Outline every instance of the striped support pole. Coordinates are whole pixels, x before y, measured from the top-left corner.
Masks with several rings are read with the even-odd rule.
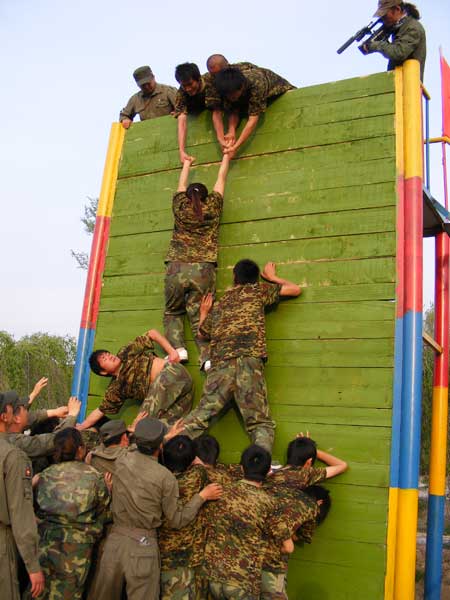
[[[404,302],[402,319],[403,341],[400,429],[399,467],[395,561],[394,600],[414,600],[415,594],[416,535],[417,525],[421,416],[422,358],[422,268],[423,220],[422,171],[423,167],[420,72],[418,61],[410,60],[403,64],[403,124],[404,158]]]
[[[102,278],[106,255],[106,251],[109,235],[110,224],[118,171],[118,165],[121,153],[125,130],[119,123],[113,123],[111,130],[101,189],[98,205],[89,263],[77,348],[77,352],[72,384],[71,394],[78,397],[82,403],[79,420],[84,420],[86,413],[90,370],[88,364],[89,355],[92,352],[99,306]]]
[[[403,107],[403,67],[395,68],[395,103],[396,157],[397,187],[397,238],[396,263],[397,279],[396,296],[397,302],[395,336],[395,356],[392,419],[392,435],[390,469],[390,479],[387,538],[387,563],[385,583],[385,600],[393,600],[394,593],[396,544],[398,509],[399,467],[402,380],[403,360],[403,325],[404,303],[404,172]]]

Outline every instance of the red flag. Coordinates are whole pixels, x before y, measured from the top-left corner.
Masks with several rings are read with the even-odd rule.
[[[443,136],[450,137],[450,68],[443,55],[441,51],[440,61],[441,67],[442,93],[442,121],[443,119],[442,128],[443,128],[442,132]]]

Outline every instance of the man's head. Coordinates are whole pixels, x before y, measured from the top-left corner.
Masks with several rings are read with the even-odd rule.
[[[215,466],[220,452],[220,447],[217,439],[210,435],[206,434],[199,437],[194,440],[195,455],[205,464],[211,466]]]
[[[233,269],[234,283],[237,285],[241,285],[250,283],[254,283],[258,282],[260,270],[257,264],[253,261],[249,259],[243,259],[236,263]]]
[[[208,72],[213,75],[217,74],[220,71],[229,66],[228,60],[224,56],[220,54],[212,54],[207,60],[206,64]]]
[[[404,16],[405,10],[404,3],[400,0],[379,0],[378,4],[378,8],[374,15],[374,16],[382,18],[383,23],[386,27],[390,27],[394,25]]]
[[[236,102],[241,96],[243,94],[246,82],[246,78],[238,68],[228,67],[219,71],[215,76],[215,83],[217,90],[221,96],[226,98],[232,102]]]
[[[90,369],[97,375],[110,377],[115,374],[121,365],[121,361],[119,357],[104,349],[99,349],[92,353],[89,358]]]
[[[81,461],[84,459],[86,452],[81,433],[75,428],[70,427],[59,431],[55,434],[54,441],[54,449],[53,458],[55,463],[78,460]]]
[[[317,524],[321,524],[324,520],[328,514],[331,507],[331,499],[329,490],[319,485],[313,485],[305,488],[304,493],[306,494],[314,500],[315,500],[319,507],[319,512],[316,518]]]
[[[313,466],[317,455],[317,446],[315,442],[308,437],[298,437],[289,443],[287,453],[287,463],[292,466],[301,467],[308,467]]]
[[[168,442],[163,445],[162,454],[164,466],[174,473],[181,473],[187,470],[195,458],[195,451],[194,442],[187,435],[178,435],[169,440]]]
[[[151,94],[155,89],[156,85],[156,81],[152,71],[149,66],[143,66],[138,68],[133,72],[133,76],[139,88],[146,94]]]
[[[194,96],[201,91],[202,85],[201,75],[198,66],[194,63],[184,63],[177,66],[175,70],[175,78],[185,92],[190,96]]]
[[[7,404],[11,405],[13,417],[8,427],[9,431],[21,433],[28,428],[28,412],[29,398],[20,398],[17,392],[12,390],[4,393],[4,397]]]
[[[271,467],[271,456],[269,452],[263,448],[255,444],[247,448],[243,453],[241,457],[241,465],[243,469],[245,478],[251,481],[260,482],[264,481],[265,478]]]
[[[129,441],[127,427],[123,420],[111,420],[100,427],[99,431],[101,440],[106,447],[117,446],[125,447],[129,446]]]
[[[162,422],[154,418],[147,417],[139,421],[136,426],[134,434],[138,450],[143,454],[152,455],[156,455],[159,451],[160,447],[167,432],[167,426]]]
[[[0,393],[0,431],[6,431],[6,428],[11,424],[13,417],[13,409],[11,400],[8,397],[7,393]]]

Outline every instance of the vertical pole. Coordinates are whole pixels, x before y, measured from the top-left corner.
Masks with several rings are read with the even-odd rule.
[[[426,151],[426,178],[425,185],[428,190],[430,190],[431,183],[430,178],[430,145],[429,141],[430,137],[429,130],[429,98],[425,96],[425,139],[426,145],[425,149]]]
[[[79,417],[80,421],[84,420],[87,408],[87,402],[90,373],[88,363],[88,359],[93,347],[100,297],[101,288],[110,224],[118,171],[118,166],[122,148],[125,131],[119,123],[113,123],[111,130],[96,218],[89,263],[77,350],[77,354],[74,369],[71,394],[76,396],[83,402]]]
[[[423,164],[423,148],[421,106],[421,94],[419,62],[415,60],[407,60],[403,66],[404,158],[405,162],[404,205],[404,274],[405,282],[403,328],[403,354],[400,441],[398,509],[394,594],[395,600],[413,600],[415,596],[415,578],[416,544],[421,417],[422,355],[422,288],[423,200],[422,182]]]
[[[436,237],[435,248],[436,255],[435,274],[435,339],[443,349],[443,353],[435,356],[433,393],[432,402],[432,417],[428,509],[425,584],[424,599],[429,600],[441,600],[443,539],[445,510],[446,473],[448,413],[449,335],[449,257],[450,241],[447,233],[441,233]],[[446,163],[446,150],[444,142],[443,151],[444,186],[445,207],[448,208],[448,197]]]

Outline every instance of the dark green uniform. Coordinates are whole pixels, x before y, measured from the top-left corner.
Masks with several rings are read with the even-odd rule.
[[[138,113],[141,121],[171,114],[174,110],[175,104],[176,88],[162,84],[157,83],[155,89],[150,95],[140,91],[133,95],[129,100],[127,104],[120,113],[119,121],[123,121],[126,118],[132,120]]]
[[[36,491],[37,515],[41,521],[39,526],[40,540],[40,559],[46,579],[46,588],[43,598],[50,600],[81,600],[87,575],[89,570],[92,550],[96,540],[101,536],[109,502],[109,495],[102,476],[95,468],[78,461],[71,461],[52,465],[41,473]]]
[[[192,404],[193,391],[192,386],[192,378],[186,369],[180,364],[167,363],[153,382],[150,382],[152,364],[155,357],[154,346],[150,337],[144,335],[138,337],[120,350],[117,355],[122,361],[118,375],[111,380],[99,409],[106,414],[117,414],[121,408],[126,399],[133,399],[143,403],[142,410],[147,410],[150,416],[166,420],[171,423],[188,413]]]
[[[276,501],[263,489],[245,480],[241,480],[226,487],[219,501],[210,510],[211,518],[208,524],[208,537],[202,570],[209,579],[209,591],[215,599],[232,598],[250,600],[259,600],[260,594],[262,562],[266,545],[263,535],[270,533],[280,544],[289,537],[287,528],[278,520],[274,520],[278,506]]]
[[[164,328],[166,337],[175,348],[185,347],[184,332],[184,314],[188,315],[194,339],[197,335],[201,298],[208,292],[215,293],[215,287],[219,224],[223,206],[223,196],[213,190],[202,203],[202,221],[198,218],[192,201],[187,197],[185,191],[174,194],[172,206],[174,218],[174,228],[166,260]],[[207,358],[206,353],[207,343],[203,340],[196,340],[201,357],[201,365]]]
[[[38,535],[33,508],[33,500],[31,482],[32,473],[31,464],[23,452],[9,443],[5,434],[0,433],[0,569],[1,597],[10,600],[20,600],[17,568],[17,550],[19,551],[28,573],[38,573],[41,569],[38,557]]]
[[[114,524],[105,544],[93,593],[96,600],[120,600],[123,583],[125,582],[128,600],[159,600],[160,580],[159,553],[155,529],[161,526],[163,514],[169,526],[176,528],[182,528],[193,520],[204,500],[196,493],[184,507],[178,503],[179,492],[176,478],[152,456],[147,456],[136,450],[131,450],[116,460],[114,476],[112,508]]]
[[[193,437],[200,435],[208,426],[211,419],[220,412],[233,397],[242,416],[247,430],[253,442],[271,451],[275,425],[270,416],[264,374],[264,363],[267,358],[265,334],[265,308],[278,302],[281,285],[269,283],[256,283],[235,286],[224,294],[220,301],[216,303],[201,327],[200,332],[210,339],[210,355],[212,366],[208,374],[199,405],[185,420],[186,431]]]
[[[404,16],[396,25],[393,30],[392,40],[375,41],[368,44],[369,53],[375,52],[379,52],[385,57],[389,59],[388,66],[388,70],[392,70],[396,67],[402,65],[407,59],[417,59],[420,63],[421,80],[423,81],[424,71],[426,56],[426,36],[424,28],[419,21],[411,16]]]
[[[54,448],[54,441],[55,431],[54,433],[31,435],[26,435],[22,433],[7,433],[7,441],[12,444],[21,449],[29,458],[34,459],[53,454]],[[62,420],[57,429],[60,430],[70,427],[74,427],[76,423],[76,417],[69,416]]]

